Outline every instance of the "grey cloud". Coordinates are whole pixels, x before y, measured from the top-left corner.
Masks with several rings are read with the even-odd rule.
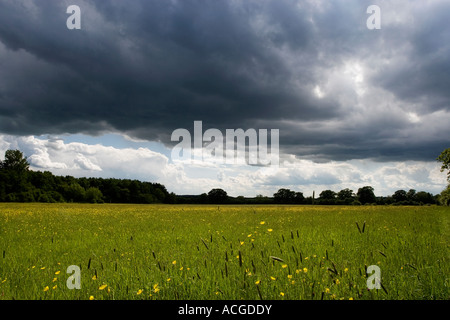
[[[82,30],[69,30],[65,27],[67,2],[54,1],[1,1],[0,6],[0,73],[0,132],[19,135],[36,134],[86,133],[94,135],[109,131],[118,131],[140,138],[170,143],[170,133],[177,128],[191,128],[194,120],[202,120],[205,128],[279,128],[282,151],[318,161],[372,158],[382,161],[393,159],[432,159],[449,143],[450,129],[443,127],[440,138],[422,131],[422,139],[411,139],[410,135],[399,136],[399,132],[414,132],[399,112],[375,114],[376,103],[362,99],[354,92],[353,83],[339,79],[339,68],[349,61],[360,61],[365,68],[364,85],[369,92],[378,89],[394,96],[392,111],[415,111],[420,117],[440,110],[449,111],[449,75],[447,9],[448,4],[439,2],[435,5],[415,3],[414,9],[405,8],[406,14],[423,14],[419,18],[420,25],[410,28],[406,23],[390,24],[378,31],[368,31],[365,26],[367,1],[333,2],[275,1],[111,1],[70,0],[82,8]],[[328,86],[329,94],[319,99],[312,93],[316,85]],[[396,9],[386,5],[383,12]],[[393,61],[395,65],[386,65],[385,61]],[[331,81],[330,74],[338,78]]]

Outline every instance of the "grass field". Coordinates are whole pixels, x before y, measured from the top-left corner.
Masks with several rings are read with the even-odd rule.
[[[449,229],[450,207],[328,206],[216,206],[44,204],[10,204],[2,203],[0,209],[0,299],[236,299],[346,299],[449,299]],[[380,267],[382,288],[368,290],[366,268],[371,265]],[[66,282],[70,274],[65,272],[71,264],[81,268],[81,289],[68,289]]]

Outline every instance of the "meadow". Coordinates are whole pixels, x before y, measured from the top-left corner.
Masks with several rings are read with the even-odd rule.
[[[354,300],[363,299],[449,299],[449,226],[450,208],[434,206],[412,207],[390,206],[257,206],[191,205],[36,204],[0,203],[0,299],[119,299],[123,300],[140,299],[220,299],[245,300],[274,299]],[[369,290],[367,286],[368,275],[365,270],[372,265],[379,266],[381,273],[382,288]],[[66,282],[70,275],[66,271],[70,265],[79,266],[81,275],[81,289],[68,289]]]

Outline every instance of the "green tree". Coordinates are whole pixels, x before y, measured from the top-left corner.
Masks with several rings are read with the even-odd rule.
[[[431,204],[435,202],[432,194],[424,191],[420,191],[416,193],[414,198],[415,200],[416,201],[423,204]]]
[[[76,182],[74,182],[70,184],[70,185],[66,187],[65,192],[65,198],[70,202],[84,202],[85,200],[86,193],[85,189]]]
[[[31,184],[28,183],[29,167],[27,160],[19,150],[7,150],[5,153],[5,160],[0,162],[0,166],[1,172],[0,176],[1,180],[0,183],[2,186],[0,187],[2,194],[4,191],[5,200],[10,201],[30,201],[33,197],[29,194],[23,194],[19,196],[18,194],[31,192]],[[8,193],[11,196],[7,197]]]
[[[341,200],[346,201],[344,200],[352,199],[353,197],[353,190],[346,188],[347,189],[340,190],[337,194],[338,199]]]
[[[7,170],[13,170],[19,173],[23,173],[24,171],[28,171],[29,167],[29,164],[26,157],[25,158],[23,154],[21,151],[17,150],[7,150],[5,153],[5,160],[0,162],[0,168]]]
[[[302,192],[295,192],[294,202],[297,204],[301,204],[303,203],[305,199],[304,196]]]
[[[395,201],[396,202],[406,201],[407,199],[407,192],[404,190],[397,190],[392,196],[392,197]]]
[[[285,188],[280,188],[274,195],[274,201],[277,203],[285,203],[285,204],[289,203],[293,203],[295,198],[296,194],[295,192]]]
[[[225,203],[228,201],[228,197],[227,192],[222,189],[216,188],[217,189],[213,189],[208,192],[208,200],[210,203],[221,204]]]
[[[407,200],[410,201],[415,201],[416,191],[415,189],[411,189],[407,192],[406,197],[407,195]]]
[[[330,190],[323,190],[319,195],[320,199],[332,200],[335,199],[336,195],[336,193],[334,191]]]
[[[332,205],[336,204],[336,194],[334,191],[330,190],[323,190],[319,195],[319,204],[328,205]]]
[[[361,202],[363,204],[370,203],[374,203],[376,202],[376,198],[374,192],[374,188],[370,186],[365,186],[363,187],[358,189],[357,195],[359,202]]]
[[[86,190],[85,197],[86,201],[90,203],[103,203],[103,195],[101,191],[97,188],[95,187],[91,187]]]
[[[447,148],[438,156],[437,161],[443,162],[442,163],[440,171],[443,172],[446,170],[449,170],[447,173],[447,180],[449,184],[445,190],[443,190],[439,196],[439,202],[443,205],[450,205],[450,152],[450,148]]]
[[[446,206],[450,206],[450,184],[449,184],[446,189],[441,192],[439,196],[439,201],[442,205]]]
[[[440,154],[436,160],[443,163],[442,164],[440,171],[443,172],[446,170],[449,170],[447,173],[447,180],[450,182],[450,148],[447,148]]]

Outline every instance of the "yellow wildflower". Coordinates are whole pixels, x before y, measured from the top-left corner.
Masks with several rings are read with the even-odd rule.
[[[260,224],[263,225],[265,224],[265,221],[261,221]]]
[[[104,290],[107,286],[108,285],[104,284],[102,285],[97,289],[100,290]]]
[[[275,277],[271,276],[270,279],[275,281],[277,279]]]
[[[176,260],[175,260],[171,262],[173,263],[171,264],[176,265]]]
[[[57,285],[56,285],[51,288],[54,290],[57,288]]]
[[[274,230],[272,229],[267,229],[268,232],[272,232]]]
[[[303,272],[307,273],[308,271],[309,270],[305,267],[304,269],[303,267]]]
[[[259,280],[258,280],[254,282],[256,283],[254,284],[259,285],[261,281]]]
[[[89,298],[89,300],[94,300],[94,296],[91,295]]]
[[[283,268],[287,268],[287,264],[283,264],[282,267]]]
[[[56,271],[55,274],[56,275],[60,274],[60,271]]]
[[[282,296],[286,295],[282,292],[280,292],[280,295]]]
[[[53,278],[52,282],[56,282],[57,280],[57,278]]]
[[[42,290],[45,292],[49,290],[49,287],[47,286]]]
[[[140,295],[143,291],[144,290],[140,289],[137,291],[137,295]]]

